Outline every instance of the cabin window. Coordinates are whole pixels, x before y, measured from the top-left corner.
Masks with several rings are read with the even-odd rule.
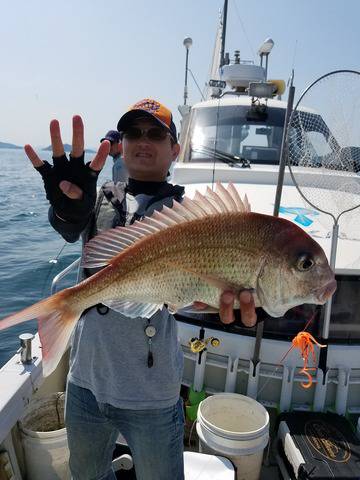
[[[258,121],[246,119],[250,106],[240,106],[227,106],[198,108],[192,111],[186,143],[184,147],[182,161],[191,162],[216,162],[235,163],[244,159],[252,163],[258,163],[279,164],[285,109],[267,109],[267,116]]]

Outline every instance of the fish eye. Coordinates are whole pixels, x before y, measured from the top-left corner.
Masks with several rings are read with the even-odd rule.
[[[300,256],[297,262],[297,268],[301,271],[307,271],[311,269],[315,263],[313,259],[310,255],[306,254],[304,254]]]

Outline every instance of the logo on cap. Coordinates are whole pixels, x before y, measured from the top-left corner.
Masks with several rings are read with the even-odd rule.
[[[132,109],[141,109],[151,111],[149,112],[154,113],[156,112],[160,109],[161,105],[160,103],[154,100],[150,99],[145,99],[138,102],[134,105],[133,105]]]
[[[158,102],[152,99],[147,98],[138,102],[129,109],[131,110],[141,110],[146,111],[158,119],[170,129],[172,118],[171,113],[165,106]]]

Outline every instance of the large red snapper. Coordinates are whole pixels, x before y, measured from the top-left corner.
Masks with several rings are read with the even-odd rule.
[[[251,212],[247,199],[243,203],[232,183],[226,189],[218,183],[216,193],[208,189],[206,196],[197,194],[194,200],[184,199],[182,204],[175,203],[172,209],[166,208],[129,227],[118,227],[99,234],[87,244],[82,265],[87,268],[106,267],[76,286],[66,289],[0,321],[0,330],[37,317],[39,321],[39,333],[43,349],[44,371],[45,376],[53,371],[65,350],[74,325],[84,310],[100,302],[130,317],[149,317],[166,304],[173,312],[198,300],[218,309],[221,292],[226,289],[238,292],[243,289],[251,289],[254,293],[256,305],[264,308],[271,316],[279,317],[292,307],[305,303],[324,304],[336,289],[336,282],[323,250],[308,234],[291,222],[280,218]]]

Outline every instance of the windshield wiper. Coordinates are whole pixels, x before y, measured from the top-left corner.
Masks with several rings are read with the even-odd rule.
[[[250,162],[248,159],[217,150],[211,148],[203,145],[192,149],[193,152],[198,153],[204,153],[210,157],[214,157],[219,160],[231,166],[231,167],[250,168],[251,166]]]

